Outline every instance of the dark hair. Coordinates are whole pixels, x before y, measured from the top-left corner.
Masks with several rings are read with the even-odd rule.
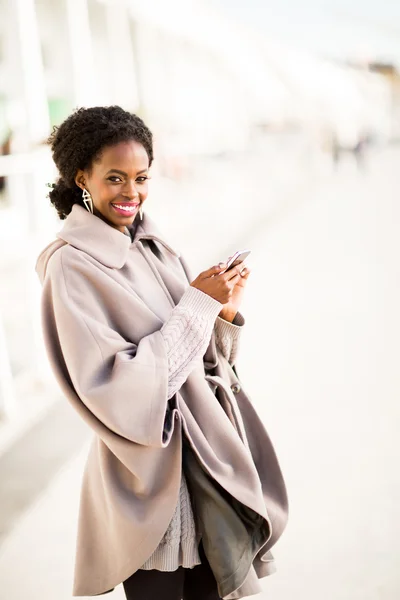
[[[56,209],[60,218],[64,220],[71,211],[73,204],[77,203],[83,206],[82,197],[82,191],[76,184],[74,180],[78,169],[90,169],[93,163],[100,155],[103,148],[125,141],[134,140],[142,144],[148,155],[150,167],[153,160],[153,151],[152,134],[140,117],[126,111],[118,106],[81,108],[76,110],[58,127],[54,127],[48,141],[51,146],[53,159],[60,173],[60,177],[49,193],[50,200]]]

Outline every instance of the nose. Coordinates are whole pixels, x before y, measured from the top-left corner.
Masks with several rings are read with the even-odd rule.
[[[134,181],[128,181],[124,187],[122,191],[122,194],[127,198],[131,200],[137,199],[139,197],[139,193],[136,188]]]

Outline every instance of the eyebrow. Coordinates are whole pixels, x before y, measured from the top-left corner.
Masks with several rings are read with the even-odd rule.
[[[107,175],[112,172],[115,172],[120,174],[126,177],[128,177],[128,174],[125,172],[118,169],[112,169],[107,172]],[[148,169],[146,168],[142,170],[138,172],[137,171],[137,175],[141,174],[148,171]]]

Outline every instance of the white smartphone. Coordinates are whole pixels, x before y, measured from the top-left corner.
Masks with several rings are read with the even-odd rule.
[[[222,271],[218,274],[221,274],[233,268],[242,262],[248,257],[251,252],[250,250],[243,250],[241,251],[237,251],[231,258],[228,262],[227,264],[227,268],[223,271]]]

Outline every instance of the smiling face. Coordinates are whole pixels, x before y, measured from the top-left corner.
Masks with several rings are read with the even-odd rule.
[[[126,142],[121,142],[115,145],[106,147],[102,150],[100,157],[94,161],[90,169],[77,171],[75,182],[82,190],[86,188],[91,195],[93,202],[93,213],[121,232],[134,221],[139,209],[146,199],[148,194],[148,180],[149,158],[143,145],[138,142],[133,140]]]

